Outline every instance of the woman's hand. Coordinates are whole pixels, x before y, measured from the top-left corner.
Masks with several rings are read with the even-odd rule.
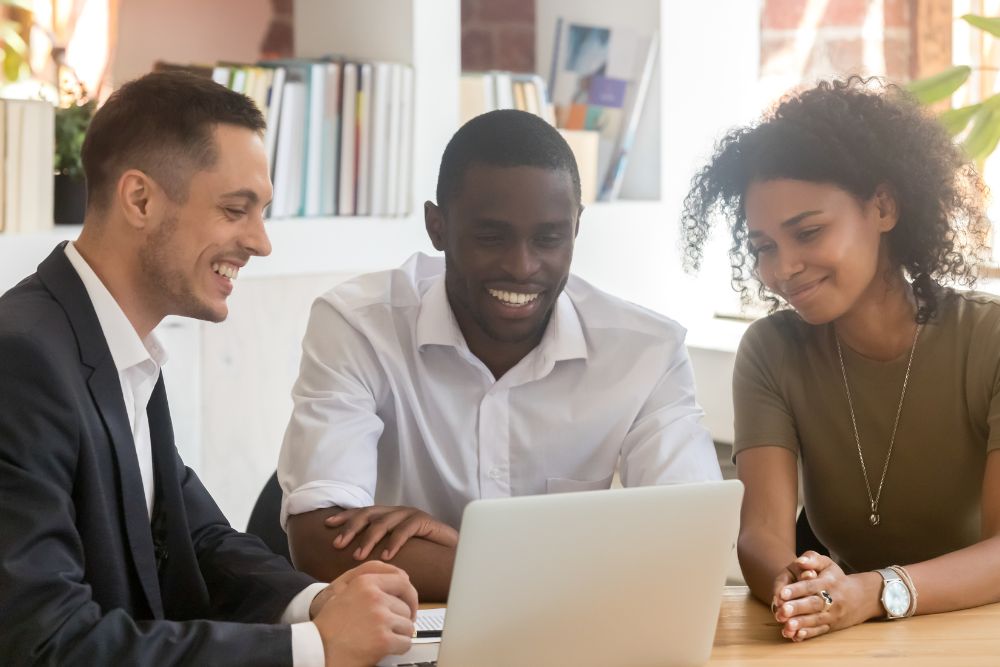
[[[776,603],[775,619],[783,625],[781,632],[783,636],[794,641],[809,639],[828,632],[853,626],[880,615],[879,594],[882,578],[876,573],[868,572],[847,576],[840,567],[829,558],[808,550],[788,567],[787,573],[796,575],[796,579],[776,589]],[[828,605],[821,592],[826,592],[832,602]],[[783,574],[776,578],[776,585],[787,578]]]

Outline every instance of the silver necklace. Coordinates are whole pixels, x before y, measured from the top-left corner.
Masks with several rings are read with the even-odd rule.
[[[869,519],[872,526],[877,526],[880,521],[878,507],[893,449],[894,441],[901,413],[917,341],[923,325],[917,326],[912,343],[896,414],[891,434],[889,446],[877,490],[873,496],[862,451],[852,398],[846,373],[839,336],[834,333],[839,361],[850,413],[853,431],[857,447],[857,451],[868,497],[871,511]]]

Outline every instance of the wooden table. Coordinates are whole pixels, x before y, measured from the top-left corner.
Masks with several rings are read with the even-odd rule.
[[[912,618],[891,622],[871,622],[795,644],[781,637],[779,627],[766,607],[751,597],[746,587],[727,587],[724,592],[710,665],[836,666],[891,665],[918,667],[1000,666],[1000,603],[967,610]]]

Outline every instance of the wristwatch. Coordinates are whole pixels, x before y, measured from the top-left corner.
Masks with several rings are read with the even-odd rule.
[[[883,579],[883,585],[880,599],[887,619],[896,619],[905,617],[911,606],[911,596],[908,588],[897,573],[890,567],[877,570]]]

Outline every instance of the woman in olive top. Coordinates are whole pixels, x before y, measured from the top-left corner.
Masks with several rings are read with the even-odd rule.
[[[688,264],[697,269],[713,217],[725,217],[732,232],[731,260],[735,284],[746,296],[754,283],[773,314],[752,324],[739,347],[734,375],[735,461],[746,490],[738,548],[742,569],[755,596],[771,605],[784,637],[799,641],[876,618],[896,618],[976,606],[1000,600],[1000,298],[941,287],[942,282],[970,285],[986,234],[981,181],[942,128],[895,87],[854,79],[829,83],[787,98],[754,125],[732,131],[722,140],[711,162],[694,178],[683,212]],[[809,521],[833,558],[794,550],[799,465]]]

